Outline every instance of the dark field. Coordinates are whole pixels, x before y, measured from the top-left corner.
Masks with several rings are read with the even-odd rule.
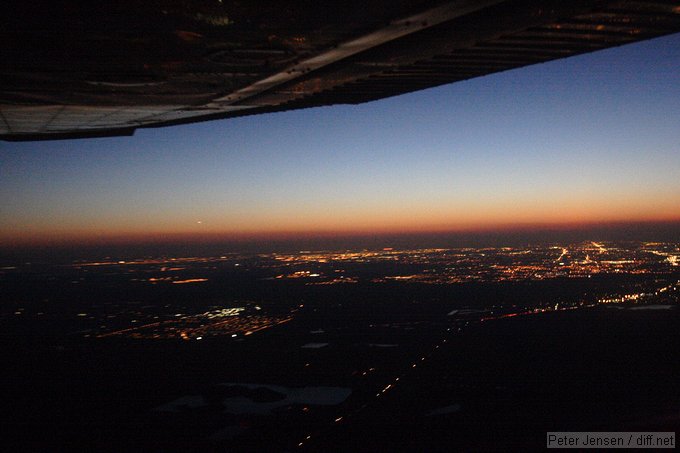
[[[332,320],[323,325],[326,334],[314,334],[330,344],[322,349],[300,349],[309,339],[309,328],[320,324],[303,319],[273,329],[246,342],[235,343],[220,339],[201,342],[143,342],[117,339],[67,343],[56,346],[28,341],[4,344],[4,424],[8,429],[4,442],[7,448],[28,450],[275,451],[293,450],[308,435],[313,436],[302,448],[323,451],[430,450],[536,450],[543,449],[546,431],[675,431],[679,423],[680,383],[680,317],[677,310],[618,310],[597,308],[504,319],[470,325],[454,335],[434,323],[405,331],[393,328],[345,329]],[[225,414],[217,397],[214,404],[169,414],[150,410],[186,394],[211,395],[219,382],[263,383],[289,386],[326,385],[353,388],[350,398],[336,407],[311,407],[307,413],[298,405],[282,407],[265,416]],[[232,425],[250,428],[229,441],[209,441],[210,434]],[[458,409],[453,413],[426,415],[448,405]],[[374,340],[399,347],[368,347]],[[376,368],[366,376],[356,373]],[[390,382],[394,387],[380,393]]]
[[[398,266],[393,263],[295,265],[253,264],[213,263],[199,261],[179,269],[170,280],[157,280],[162,264],[145,264],[133,268],[110,265],[94,268],[48,267],[3,273],[2,326],[3,451],[514,451],[543,450],[547,431],[676,431],[680,423],[680,320],[676,272],[653,262],[654,270],[532,279],[496,279],[448,284],[391,280],[389,276],[427,274],[433,261]],[[341,268],[351,283],[319,284],[319,279],[331,280],[329,268]],[[299,268],[312,269],[298,279]]]

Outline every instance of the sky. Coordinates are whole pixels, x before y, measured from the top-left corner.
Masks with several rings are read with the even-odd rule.
[[[162,237],[273,237],[277,235],[395,233],[498,230],[546,225],[559,226],[619,222],[680,221],[680,34],[514,70],[356,106],[335,106],[139,131],[132,137],[24,143],[0,142],[0,246],[81,241],[147,240]]]

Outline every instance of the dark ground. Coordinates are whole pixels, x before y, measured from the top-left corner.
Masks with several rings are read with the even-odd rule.
[[[544,449],[546,431],[677,431],[680,421],[680,310],[621,310],[601,307],[485,321],[481,323],[435,319],[418,323],[348,324],[343,318],[303,313],[294,320],[238,343],[220,337],[201,342],[147,341],[109,339],[50,342],[44,338],[20,339],[3,337],[3,450],[10,451],[420,451],[483,450],[508,451]],[[250,382],[288,386],[321,385],[352,387],[354,393],[338,407],[285,407],[268,416],[234,416],[223,413],[219,404],[173,414],[150,410],[181,396],[195,394],[209,395],[220,382]],[[206,438],[228,424],[249,428],[232,441],[214,442]],[[459,411],[441,415],[426,415],[431,411],[457,403]],[[299,346],[311,341],[329,342],[328,348],[303,350]],[[399,343],[395,348],[368,347],[368,343]],[[324,334],[310,335],[310,329],[324,328]],[[375,397],[390,382],[394,387]]]

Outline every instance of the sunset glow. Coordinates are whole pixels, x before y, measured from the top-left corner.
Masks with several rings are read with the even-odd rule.
[[[0,143],[0,190],[4,202],[0,215],[0,245],[66,241],[157,240],[164,237],[219,238],[272,237],[303,235],[362,234],[497,230],[543,226],[556,227],[623,222],[680,221],[680,75],[680,36],[676,35],[624,47],[521,69],[358,106],[336,106],[161,129],[141,130],[133,137],[34,143]]]

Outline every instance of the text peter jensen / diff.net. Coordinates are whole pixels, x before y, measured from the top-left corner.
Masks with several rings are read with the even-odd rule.
[[[548,432],[546,436],[546,444],[547,448],[667,448],[671,449],[675,448],[675,432]]]

